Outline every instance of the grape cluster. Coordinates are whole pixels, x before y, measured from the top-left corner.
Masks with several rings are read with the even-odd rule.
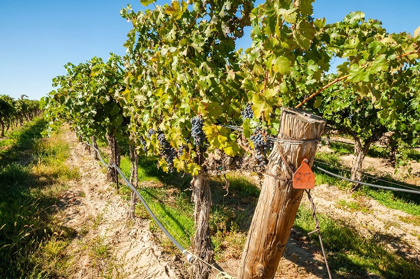
[[[178,156],[182,156],[184,151],[184,147],[182,144],[180,147],[179,145],[178,152]]]
[[[140,136],[140,140],[143,147],[143,151],[146,152],[147,152],[147,147],[146,142],[143,136]]]
[[[177,152],[170,144],[166,139],[164,133],[160,132],[157,137],[158,140],[160,144],[160,155],[164,158],[168,165],[168,166],[169,169],[172,173],[174,166],[173,162],[176,156]]]
[[[258,164],[258,166],[263,166],[267,165],[268,160],[267,162],[266,156],[267,152],[272,148],[272,143],[266,140],[263,135],[262,132],[261,128],[258,127],[250,138],[250,140],[254,143],[254,147],[256,151],[256,157]]]
[[[204,143],[206,139],[206,138],[203,131],[203,120],[201,117],[197,116],[191,119],[192,126],[191,133],[191,134],[194,140],[195,145],[198,146],[202,146]]]
[[[242,114],[242,116],[243,120],[248,119],[252,119],[254,117],[254,113],[253,113],[251,105],[252,105],[251,103],[247,103],[244,109],[241,114]]]
[[[154,134],[157,133],[152,129],[150,129],[148,130],[149,138]]]

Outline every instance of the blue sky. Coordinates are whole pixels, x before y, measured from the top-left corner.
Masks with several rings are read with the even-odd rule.
[[[123,55],[125,51],[123,44],[131,25],[119,16],[119,10],[130,3],[134,10],[145,9],[137,0],[74,0],[70,1],[56,0],[0,0],[0,94],[5,94],[15,97],[25,94],[32,99],[38,99],[45,95],[52,89],[51,82],[52,78],[65,73],[63,66],[66,62],[78,63],[83,62],[95,56],[107,59],[110,52]],[[316,18],[325,17],[329,23],[341,20],[348,12],[359,10],[364,11],[367,17],[381,20],[385,28],[392,32],[398,32],[407,31],[412,33],[420,24],[420,0],[402,0],[398,1],[380,0],[318,0],[314,4],[314,14]],[[237,47],[247,48],[251,45],[248,28],[246,34],[238,43]],[[169,2],[160,0],[158,4]]]

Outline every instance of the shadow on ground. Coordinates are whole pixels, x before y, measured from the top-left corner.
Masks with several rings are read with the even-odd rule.
[[[76,235],[75,231],[54,222],[53,213],[57,211],[57,196],[50,192],[42,190],[55,184],[57,177],[54,173],[50,174],[39,172],[35,175],[31,169],[40,159],[43,154],[36,154],[36,146],[41,138],[41,134],[47,123],[39,119],[29,123],[9,136],[12,140],[7,148],[0,150],[0,260],[0,274],[2,278],[25,278],[39,274],[47,274],[39,265],[39,253],[44,243],[53,237],[58,240],[72,238]],[[54,277],[54,274],[48,274],[48,277]]]

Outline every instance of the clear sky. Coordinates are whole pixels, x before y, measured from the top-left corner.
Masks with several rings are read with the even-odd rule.
[[[123,55],[125,51],[123,44],[131,25],[119,16],[119,11],[128,4],[132,4],[133,10],[146,9],[136,0],[30,0],[0,0],[0,94],[6,94],[17,98],[24,93],[32,99],[38,99],[52,90],[51,82],[52,78],[65,73],[63,66],[66,62],[78,63],[83,62],[95,56],[101,57],[106,60],[111,52]],[[398,32],[407,31],[412,33],[420,24],[420,0],[402,0],[398,1],[384,0],[316,0],[314,4],[314,18],[325,17],[329,23],[341,20],[348,12],[359,10],[364,11],[367,17],[381,20],[385,28],[392,32]],[[246,34],[238,43],[237,47],[247,48],[251,45],[248,28]],[[160,0],[158,4],[171,2]],[[258,0],[257,4],[264,1]]]

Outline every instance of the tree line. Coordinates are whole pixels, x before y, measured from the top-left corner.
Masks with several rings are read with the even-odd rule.
[[[0,119],[1,131],[0,136],[4,137],[6,132],[15,127],[19,125],[23,125],[24,121],[29,121],[31,120],[40,113],[39,102],[38,100],[31,100],[25,99],[26,95],[22,95],[20,99],[15,99],[7,95],[0,95]]]

